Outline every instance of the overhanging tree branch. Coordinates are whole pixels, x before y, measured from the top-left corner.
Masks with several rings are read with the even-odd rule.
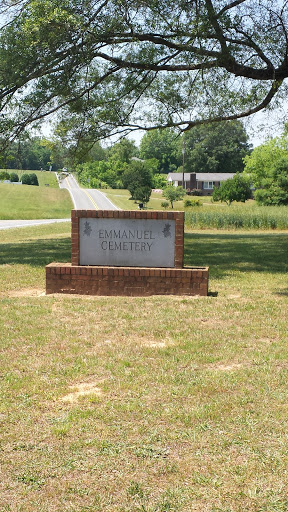
[[[1,133],[9,139],[30,124],[67,109],[67,114],[85,119],[85,126],[99,129],[102,135],[117,130],[151,129],[163,126],[177,126],[183,131],[197,124],[246,117],[265,108],[273,99],[288,76],[287,0],[278,0],[272,9],[270,0],[239,0],[223,2],[223,0],[206,0],[194,2],[178,2],[173,0],[169,3],[125,0],[119,7],[119,0],[72,0],[68,2],[31,0],[15,1],[17,7],[14,19],[12,6],[8,25],[0,29],[0,110],[6,117],[0,125]],[[19,117],[13,115],[13,109],[20,100]],[[9,4],[0,0],[0,10]]]

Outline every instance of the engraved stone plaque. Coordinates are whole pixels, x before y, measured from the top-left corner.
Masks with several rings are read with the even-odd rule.
[[[174,267],[175,249],[175,220],[146,219],[80,218],[80,265],[134,266],[145,267]]]

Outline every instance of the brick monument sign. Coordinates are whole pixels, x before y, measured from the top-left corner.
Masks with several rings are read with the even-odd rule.
[[[71,210],[72,232],[71,263],[52,263],[46,266],[46,293],[64,293],[77,294],[142,296],[159,294],[188,295],[208,295],[208,268],[183,267],[184,243],[184,213],[180,212],[101,210]]]

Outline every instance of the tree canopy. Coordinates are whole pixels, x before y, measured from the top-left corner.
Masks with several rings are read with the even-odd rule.
[[[230,206],[233,201],[244,202],[251,198],[251,191],[249,181],[246,177],[238,173],[237,173],[230,179],[228,179],[222,183],[221,183],[220,187],[213,189],[213,200],[216,201],[226,202]]]
[[[244,160],[245,166],[245,173],[249,176],[251,181],[256,188],[262,187],[263,183],[270,174],[274,164],[284,159],[288,159],[288,138],[284,134],[283,136],[274,138],[267,141],[254,149],[251,154],[246,156]]]
[[[183,199],[186,193],[184,189],[180,186],[176,187],[173,185],[169,185],[164,188],[163,193],[163,197],[167,199],[170,203],[172,209],[173,207],[174,202]]]
[[[263,181],[262,188],[255,191],[255,198],[258,203],[262,205],[278,205],[276,206],[284,205],[288,205],[288,159],[287,157],[275,162],[271,168],[269,173]]]
[[[166,126],[185,131],[200,123],[244,118],[264,108],[285,92],[285,80],[288,76],[288,64],[287,9],[286,0],[152,0],[16,0],[12,2],[0,0],[1,25],[0,34],[0,136],[5,140],[14,138],[26,127],[58,112],[59,117],[69,122],[66,131],[67,138],[91,141],[105,137],[117,132],[124,134],[137,129],[148,129]]]
[[[146,203],[148,202],[151,195],[153,183],[152,175],[149,169],[143,162],[138,160],[131,163],[125,171],[122,178],[124,187],[130,192],[131,196],[134,200]]]
[[[287,126],[283,135],[270,140],[258,147],[254,149],[250,156],[245,157],[245,170],[244,174],[247,175],[250,181],[256,189],[254,196],[257,202],[264,205],[288,205],[288,149]]]
[[[225,172],[229,173],[242,172],[244,168],[243,158],[249,153],[250,147],[248,143],[248,136],[241,122],[237,120],[235,121],[228,121],[220,123],[214,123],[207,125],[200,125],[193,128],[184,135],[185,145],[185,165],[187,172]]]
[[[181,142],[177,137],[177,133],[173,130],[168,128],[163,130],[158,129],[150,132],[145,133],[145,134],[141,140],[140,149],[140,157],[144,159],[156,159],[159,163],[159,172],[166,174],[170,172],[176,171],[181,162],[181,157],[179,157],[179,145]]]
[[[12,143],[6,151],[1,154],[1,166],[12,169],[37,170],[43,169],[48,170],[52,162],[53,146],[51,142],[37,137],[32,138],[26,137],[22,137]]]

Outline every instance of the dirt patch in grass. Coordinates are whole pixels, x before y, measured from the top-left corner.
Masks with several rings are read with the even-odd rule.
[[[89,382],[76,384],[68,387],[72,391],[60,399],[63,402],[73,403],[77,402],[79,398],[85,396],[93,394],[98,396],[102,395],[102,390],[95,384],[100,384],[97,382],[98,383],[93,382],[87,383]]]
[[[147,340],[145,343],[145,345],[146,345],[153,348],[163,348],[167,347],[167,343],[165,341],[161,342],[159,342]]]
[[[274,339],[268,338],[262,337],[264,338],[260,338],[259,341],[260,342],[264,344],[268,344],[268,345],[276,343],[278,340],[278,338],[272,338]]]
[[[246,368],[250,366],[248,363],[237,363],[223,364],[219,363],[221,364],[214,364],[206,366],[205,365],[205,369],[208,369],[218,371],[224,371],[222,372],[229,371],[235,371],[240,370],[244,368]]]
[[[175,345],[175,341],[171,339],[167,338],[166,339],[162,339],[144,338],[145,339],[140,339],[138,340],[140,345],[151,348],[165,348],[170,347]]]
[[[39,288],[25,288],[23,289],[10,291],[5,294],[6,296],[11,297],[15,297],[19,298],[24,297],[38,297],[43,296],[45,295],[45,291],[43,289]]]

